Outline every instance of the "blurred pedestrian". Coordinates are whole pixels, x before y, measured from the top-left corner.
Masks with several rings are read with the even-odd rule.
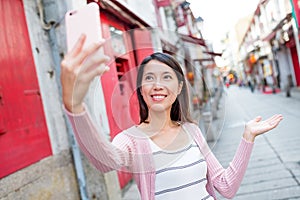
[[[267,85],[272,89],[272,93],[274,93],[275,95],[276,91],[276,88],[273,75],[269,75],[266,77]]]
[[[259,73],[258,72],[255,76],[256,83],[257,85],[257,89],[261,91],[262,90],[263,80],[263,79]]]
[[[252,93],[254,92],[254,89],[255,85],[254,85],[252,77],[249,75],[248,78],[248,85]]]
[[[291,97],[291,87],[293,86],[292,77],[290,73],[288,76],[287,74],[287,80],[285,86],[286,84],[285,88],[286,86],[286,97]]]
[[[197,200],[202,199],[216,199],[214,188],[227,198],[233,198],[241,184],[250,156],[256,136],[264,133],[276,127],[282,119],[282,115],[275,115],[264,121],[260,116],[246,123],[243,135],[235,155],[228,169],[223,168],[209,148],[198,126],[190,119],[189,110],[188,90],[183,72],[178,62],[170,55],[163,53],[154,53],[144,59],[139,67],[137,78],[137,93],[140,111],[140,123],[120,133],[110,143],[105,137],[102,130],[95,126],[83,101],[89,87],[90,82],[110,69],[104,65],[108,59],[105,55],[97,56],[93,55],[102,45],[96,44],[84,49],[85,36],[82,36],[72,51],[66,55],[61,64],[61,77],[64,107],[74,130],[75,136],[81,149],[98,170],[105,172],[124,169],[132,173],[138,187],[142,200],[179,199]]]

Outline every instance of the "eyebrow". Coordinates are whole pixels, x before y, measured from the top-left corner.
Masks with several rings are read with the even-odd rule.
[[[154,73],[152,72],[148,72],[144,74],[144,76],[147,75],[154,75]],[[172,74],[172,72],[166,71],[161,74],[163,75],[168,74]]]

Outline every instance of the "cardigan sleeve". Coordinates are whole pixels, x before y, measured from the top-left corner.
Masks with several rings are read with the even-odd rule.
[[[78,143],[79,147],[91,163],[100,171],[104,173],[109,171],[116,170],[120,169],[124,167],[129,168],[131,164],[130,143],[130,139],[123,134],[119,134],[122,139],[119,139],[117,144],[109,142],[103,133],[93,122],[85,106],[85,111],[79,114],[74,114],[69,112],[64,108],[72,126],[76,140]]]
[[[253,147],[253,143],[248,142],[243,138],[242,138],[234,157],[227,168],[225,170],[212,152],[208,153],[206,160],[208,165],[208,169],[211,175],[212,184],[217,191],[223,196],[230,199],[234,197],[240,186],[246,170],[251,154]]]
[[[192,125],[194,131],[197,133],[196,136],[199,142],[201,151],[206,159],[208,170],[210,177],[211,182],[213,187],[223,196],[230,199],[234,197],[239,188],[243,178],[250,158],[254,143],[249,142],[242,138],[240,143],[237,149],[234,157],[227,168],[225,169],[219,162],[209,147],[204,137],[203,136],[199,127],[195,125]]]

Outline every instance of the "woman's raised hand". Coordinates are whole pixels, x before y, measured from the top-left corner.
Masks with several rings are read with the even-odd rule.
[[[259,116],[252,120],[246,123],[243,137],[247,140],[251,142],[253,142],[256,136],[257,136],[273,129],[278,125],[283,118],[284,117],[280,114],[277,114],[263,121],[261,116]]]
[[[82,35],[77,42],[74,47],[64,58],[61,63],[61,76],[62,92],[63,102],[67,110],[74,113],[78,113],[82,112],[84,108],[82,104],[91,82],[95,77],[101,75],[110,69],[106,64],[109,59],[109,57],[100,52],[100,48],[102,47],[104,42],[96,43],[84,48],[83,49],[86,38],[86,35]]]

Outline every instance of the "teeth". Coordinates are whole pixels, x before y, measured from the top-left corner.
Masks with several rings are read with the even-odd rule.
[[[166,97],[161,95],[159,96],[154,96],[152,97],[156,100],[161,100],[165,98]]]

